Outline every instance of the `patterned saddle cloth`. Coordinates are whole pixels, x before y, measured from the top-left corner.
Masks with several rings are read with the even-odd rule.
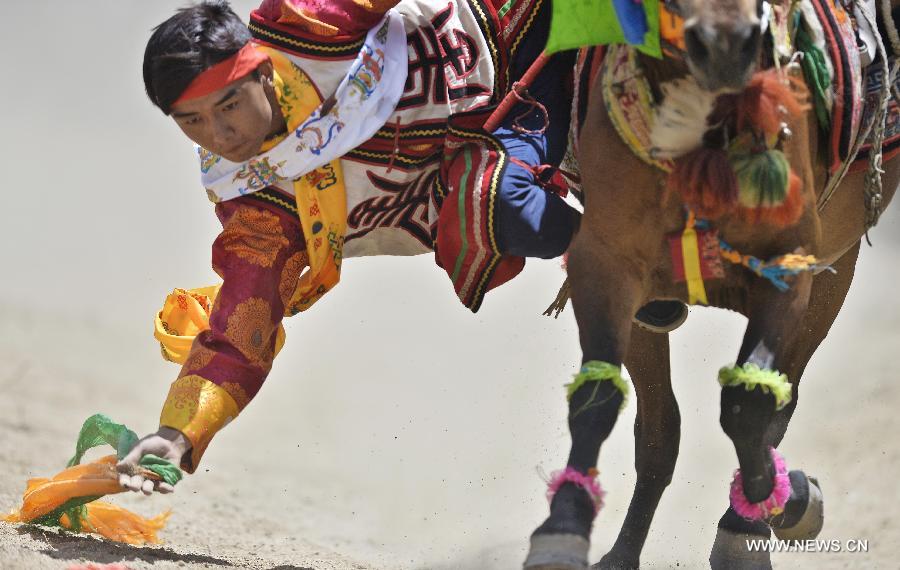
[[[860,14],[852,15],[853,2],[846,0],[801,0],[800,5],[804,23],[817,48],[823,52],[830,77],[830,87],[827,94],[827,110],[830,120],[826,130],[830,174],[835,174],[849,157],[861,133],[872,120],[881,103],[880,99],[882,86],[885,79],[882,67],[878,61],[863,68],[860,59],[860,50],[853,20],[860,20]],[[892,95],[890,99],[885,134],[882,145],[883,161],[900,152],[900,107]],[[868,166],[869,155],[872,148],[872,131],[849,166],[849,172],[865,170]],[[886,15],[878,14],[882,37],[886,38],[881,19]],[[895,80],[895,85],[900,86],[900,81]]]
[[[889,99],[882,150],[882,160],[886,161],[900,153],[900,104],[894,96],[894,92],[900,92],[900,77],[896,77],[894,82]],[[871,121],[880,103],[880,92],[886,79],[882,68],[879,64],[867,67],[863,82],[863,90],[864,98],[861,124],[866,125]],[[868,161],[872,146],[871,141],[871,134],[850,167],[850,172],[865,170],[868,166]],[[883,14],[878,15],[882,38],[887,37],[883,27],[883,18],[892,17],[896,23],[900,14],[895,11],[893,15]],[[891,68],[900,54],[892,53],[887,66]],[[890,54],[890,45],[886,46]]]
[[[834,174],[851,153],[859,131],[863,113],[862,86],[863,76],[856,36],[850,14],[845,10],[843,5],[832,0],[805,0],[803,10],[804,22],[814,43],[818,43],[828,61],[831,73],[830,106],[830,126],[828,134],[829,172]]]

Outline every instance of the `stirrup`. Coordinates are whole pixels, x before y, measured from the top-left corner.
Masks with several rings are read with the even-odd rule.
[[[678,328],[686,321],[689,311],[687,305],[679,301],[652,301],[639,309],[635,315],[634,322],[640,327],[646,330],[656,333],[668,333]]]

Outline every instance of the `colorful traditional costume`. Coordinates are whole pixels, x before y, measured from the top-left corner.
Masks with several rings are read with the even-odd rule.
[[[512,278],[523,268],[525,256],[549,258],[562,254],[570,241],[577,215],[558,194],[544,189],[565,154],[568,138],[573,54],[558,54],[530,87],[531,102],[518,106],[492,134],[482,128],[491,111],[544,48],[550,18],[550,0],[265,0],[250,18],[256,48],[271,59],[275,72],[275,86],[289,134],[266,144],[259,156],[240,165],[199,149],[204,182],[224,229],[213,245],[213,267],[223,280],[221,288],[174,292],[156,321],[164,357],[184,364],[162,411],[161,424],[184,432],[194,449],[182,466],[192,473],[213,435],[240,412],[258,392],[283,341],[281,318],[305,310],[338,282],[343,258],[368,255],[413,255],[435,251],[437,263],[449,273],[461,302],[477,312],[486,291]]]

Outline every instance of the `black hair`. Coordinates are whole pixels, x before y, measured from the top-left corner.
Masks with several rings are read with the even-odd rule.
[[[183,9],[155,28],[145,50],[143,65],[143,75],[146,92],[151,101],[167,115],[171,112],[171,106],[194,79],[205,70],[237,53],[251,38],[248,28],[234,12],[226,0],[205,0],[201,3]]]

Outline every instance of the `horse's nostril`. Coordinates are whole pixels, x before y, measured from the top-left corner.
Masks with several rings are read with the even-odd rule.
[[[684,30],[685,40],[685,44],[689,57],[696,63],[704,63],[708,58],[710,52],[703,39],[703,36],[697,27],[692,26]]]

